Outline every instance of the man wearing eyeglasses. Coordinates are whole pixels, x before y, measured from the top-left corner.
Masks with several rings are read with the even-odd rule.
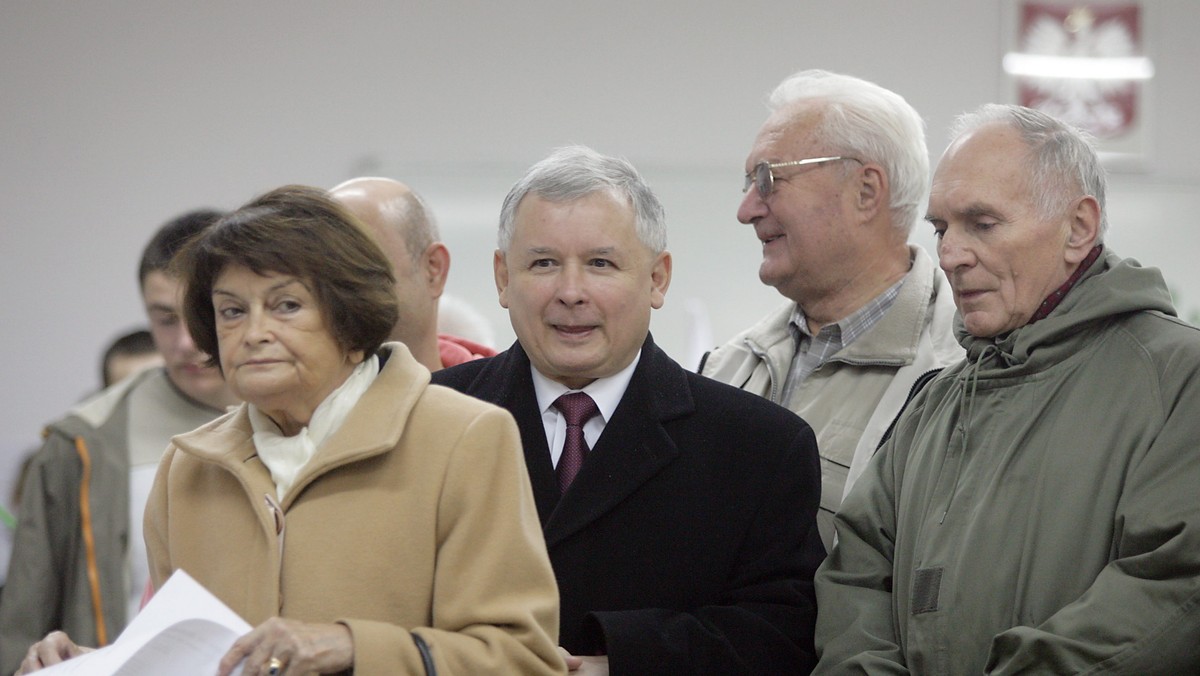
[[[924,250],[907,243],[909,233],[922,214],[928,191],[929,165],[921,117],[901,96],[862,79],[811,69],[786,78],[769,97],[770,116],[762,126],[747,159],[745,195],[736,217],[752,227],[763,248],[758,277],[788,299],[787,303],[704,358],[701,373],[765,397],[798,413],[816,430],[822,465],[822,496],[818,522],[827,549],[833,545],[832,518],[921,375],[956,362],[964,353],[951,332],[955,306],[944,276]]]

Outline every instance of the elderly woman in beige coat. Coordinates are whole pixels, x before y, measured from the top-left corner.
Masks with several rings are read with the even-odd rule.
[[[247,403],[211,424],[174,439],[161,464],[146,511],[145,532],[153,582],[158,587],[177,568],[186,571],[257,628],[236,642],[218,668],[225,675],[242,662],[245,674],[301,674],[352,671],[356,674],[559,673],[566,669],[557,651],[558,593],[538,525],[515,423],[504,410],[428,383],[430,376],[401,343],[381,344],[398,318],[388,260],[347,214],[318,189],[291,186],[268,193],[222,219],[189,247],[180,263],[186,284],[185,315],[198,347],[217,358],[231,389]],[[75,646],[48,640],[31,650],[31,668],[71,654]]]

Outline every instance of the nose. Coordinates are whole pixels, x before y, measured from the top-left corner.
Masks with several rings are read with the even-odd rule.
[[[585,302],[587,297],[585,281],[585,273],[581,265],[569,264],[564,266],[558,278],[556,293],[558,302],[568,305],[577,305]]]
[[[746,190],[737,212],[737,217],[738,221],[744,224],[751,224],[762,218],[769,212],[765,201],[761,196],[755,186],[751,184],[750,189]]]
[[[945,273],[949,275],[958,268],[971,265],[975,259],[970,248],[959,233],[957,228],[950,226],[944,230],[937,246],[937,250],[940,266]]]
[[[269,341],[271,334],[267,313],[256,309],[252,309],[246,313],[246,326],[245,339],[247,343],[256,343]]]
[[[193,340],[187,324],[181,318],[175,341],[175,348],[178,353],[186,355],[190,355],[199,352]]]

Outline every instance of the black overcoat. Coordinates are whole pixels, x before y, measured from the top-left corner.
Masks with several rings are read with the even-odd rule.
[[[795,414],[762,398],[684,370],[647,337],[639,361],[624,396],[569,490],[560,497],[533,386],[530,361],[519,343],[497,355],[434,373],[435,382],[507,408],[517,420],[539,515],[561,595],[561,645],[573,654],[608,654],[611,673],[807,674],[815,663],[813,641],[816,608],[812,576],[825,554],[815,523],[820,487],[820,471],[815,438],[809,426]]]

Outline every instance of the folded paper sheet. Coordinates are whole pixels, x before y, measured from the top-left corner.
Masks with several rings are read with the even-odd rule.
[[[246,622],[181,569],[173,574],[112,644],[39,672],[48,676],[64,676],[70,674],[94,676],[159,676],[163,674],[209,676],[216,673],[218,663],[236,639],[252,629]],[[241,675],[240,665],[234,674]]]

